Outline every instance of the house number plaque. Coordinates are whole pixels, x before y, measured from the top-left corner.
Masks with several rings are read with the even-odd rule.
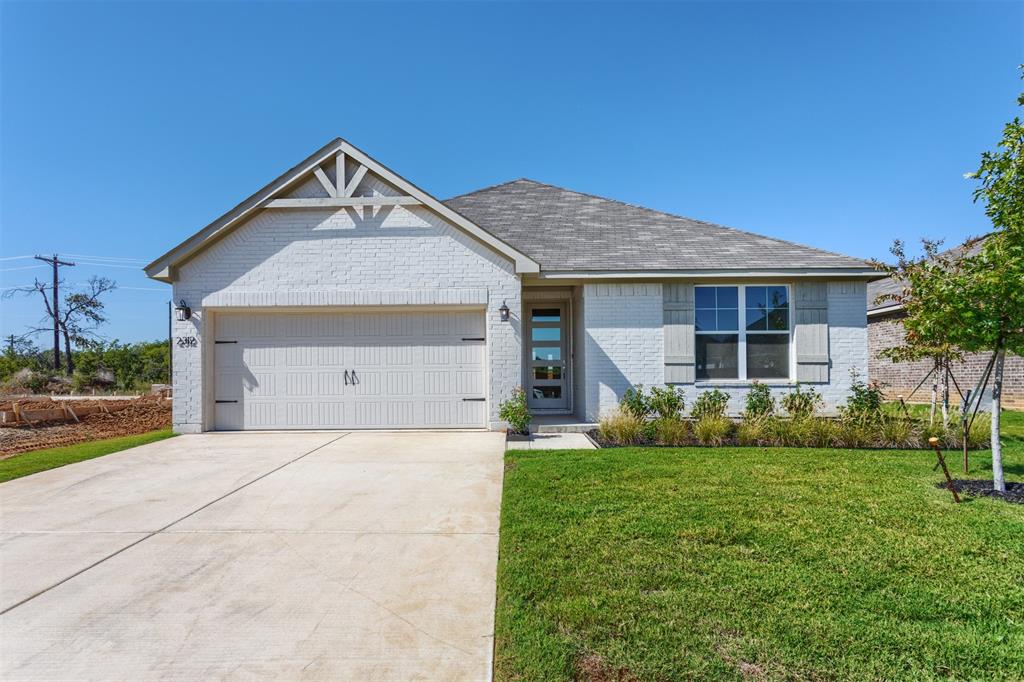
[[[177,346],[181,348],[194,348],[198,347],[198,339],[193,336],[187,336],[183,337],[177,337]]]

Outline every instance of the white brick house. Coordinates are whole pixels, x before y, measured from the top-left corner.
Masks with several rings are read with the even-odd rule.
[[[729,391],[735,412],[755,377],[782,393],[798,382],[813,384],[832,409],[845,400],[851,369],[867,374],[866,282],[877,276],[867,263],[843,256],[521,179],[441,202],[345,141],[337,138],[147,267],[147,275],[172,284],[179,309],[174,326],[174,426],[179,433],[223,429],[404,428],[500,428],[499,406],[517,386],[525,387],[532,411],[594,421],[632,385],[680,384],[690,396],[711,387]]]

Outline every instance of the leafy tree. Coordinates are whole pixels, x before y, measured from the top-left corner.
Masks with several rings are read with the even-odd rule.
[[[1024,126],[1017,116],[1004,129],[997,151],[984,153],[978,171],[967,175],[981,183],[974,193],[974,200],[983,202],[995,229],[979,244],[977,240],[969,241],[962,250],[940,255],[937,242],[924,241],[926,257],[920,260],[907,259],[899,242],[893,245],[898,264],[888,269],[889,274],[903,282],[903,291],[889,298],[903,305],[906,316],[903,320],[908,345],[917,349],[910,352],[926,353],[947,347],[958,352],[988,352],[994,355],[992,402],[992,429],[993,488],[1005,492],[1001,454],[1000,429],[1000,403],[1005,352],[1024,354],[1024,159]],[[1017,103],[1024,107],[1024,94]]]

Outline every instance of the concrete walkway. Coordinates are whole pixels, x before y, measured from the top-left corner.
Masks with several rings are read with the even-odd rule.
[[[0,677],[4,679],[186,679],[483,680],[490,674],[504,435],[496,433],[332,433],[209,434],[179,437],[0,484]]]

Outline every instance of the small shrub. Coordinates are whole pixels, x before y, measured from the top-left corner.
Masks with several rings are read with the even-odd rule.
[[[532,419],[528,409],[525,391],[520,386],[513,391],[511,398],[500,404],[499,417],[508,423],[510,429],[513,433],[526,434],[529,432],[529,425]]]
[[[628,412],[637,417],[642,419],[648,416],[651,412],[651,407],[648,396],[646,396],[642,384],[635,387],[630,387],[621,398],[619,404],[620,409]]]
[[[681,416],[685,408],[685,397],[684,392],[681,388],[668,386],[664,387],[653,386],[647,403],[649,410],[662,419],[677,418]]]
[[[656,420],[644,420],[641,430],[641,439],[643,443],[651,443],[656,440],[657,428]]]
[[[654,439],[658,444],[668,446],[680,446],[687,445],[690,441],[690,433],[689,424],[678,417],[662,417],[652,422],[655,428]]]
[[[717,389],[713,389],[699,394],[696,400],[692,412],[693,419],[699,420],[706,417],[724,417],[729,398],[727,394]]]
[[[721,415],[705,414],[696,421],[694,425],[694,435],[699,444],[706,446],[721,446],[730,435],[733,425],[730,419]]]
[[[813,417],[815,413],[824,403],[822,396],[812,388],[804,390],[797,384],[794,390],[784,395],[780,401],[783,408],[792,418],[802,418]]]
[[[854,369],[850,369],[851,383],[850,389],[851,394],[842,410],[845,415],[861,419],[874,419],[879,417],[882,413],[883,397],[881,384],[875,382],[865,383],[860,378],[859,373]]]
[[[626,410],[620,409],[612,412],[601,418],[598,428],[599,437],[603,440],[618,445],[633,445],[643,443],[645,420]]]
[[[769,416],[775,413],[775,400],[768,386],[755,380],[747,393],[744,416],[753,418]]]

